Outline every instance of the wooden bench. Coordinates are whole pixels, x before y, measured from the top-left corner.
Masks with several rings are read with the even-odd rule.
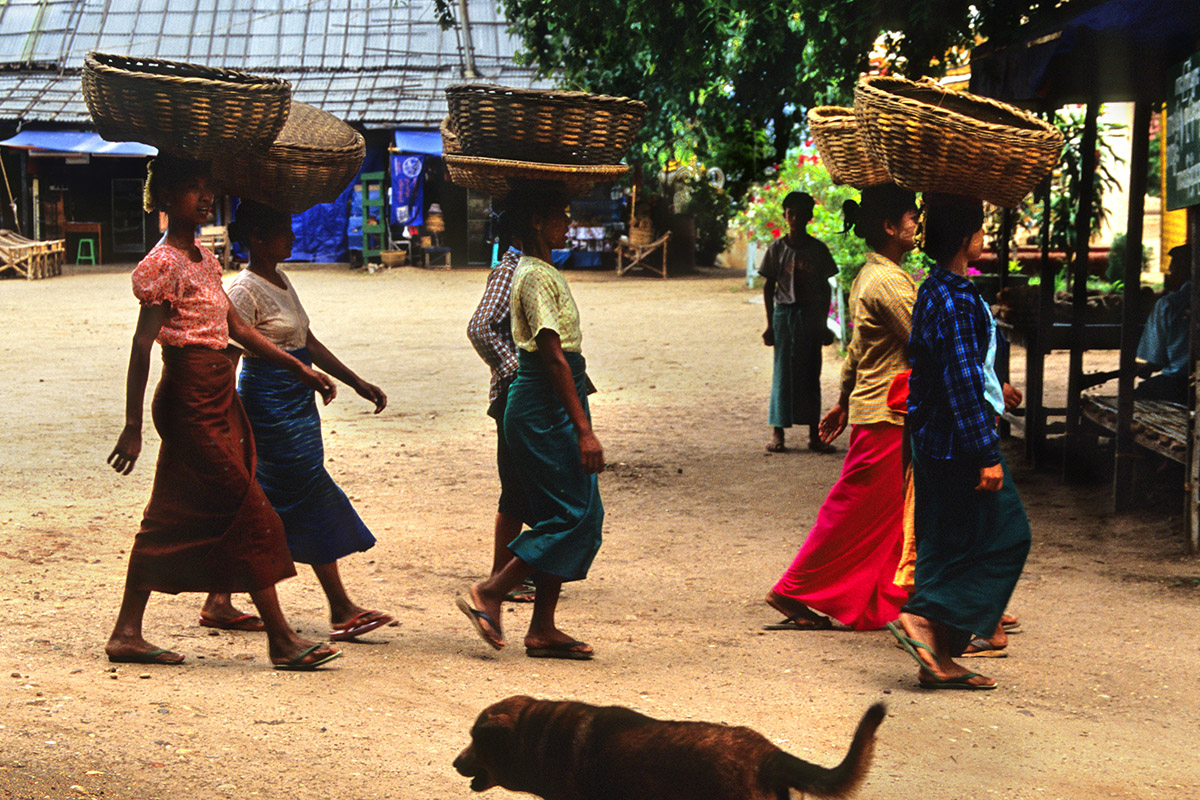
[[[1134,441],[1140,446],[1182,464],[1186,464],[1188,429],[1188,409],[1181,405],[1165,401],[1135,400],[1132,427]],[[1082,397],[1082,413],[1085,418],[1104,430],[1115,433],[1117,429],[1117,396],[1086,395]]]
[[[17,274],[30,280],[55,276],[60,274],[65,260],[65,240],[36,241],[24,237],[12,231],[0,229],[0,274],[10,270]]]

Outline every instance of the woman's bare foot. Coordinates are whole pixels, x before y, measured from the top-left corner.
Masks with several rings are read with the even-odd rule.
[[[579,660],[586,660],[594,654],[593,648],[587,643],[580,641],[556,628],[549,630],[535,630],[531,628],[527,633],[524,642],[527,654],[542,657],[563,658]]]
[[[772,590],[767,593],[764,600],[768,605],[780,613],[799,630],[826,630],[833,626],[830,619],[815,612],[805,605],[785,596],[777,594]]]
[[[200,612],[201,624],[211,623],[208,627],[256,632],[265,630],[265,625],[261,618],[237,608],[231,603],[231,595],[227,593],[209,593]]]
[[[158,648],[141,637],[118,638],[114,636],[106,643],[105,652],[110,662],[118,663],[165,664],[179,664],[186,660],[184,656],[163,648]]]
[[[923,665],[919,671],[918,680],[923,684],[928,685],[958,681],[974,686],[995,686],[995,680],[982,675],[975,674],[953,661],[946,653],[944,638],[938,624],[918,615],[902,612],[898,620],[908,638],[926,646],[913,648]]]

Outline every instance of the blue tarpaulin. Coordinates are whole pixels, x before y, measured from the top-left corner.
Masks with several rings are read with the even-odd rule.
[[[0,145],[59,153],[82,153],[107,156],[155,156],[158,150],[151,146],[134,142],[108,142],[94,132],[61,130],[34,130],[26,129],[9,139],[0,141]]]
[[[395,149],[401,153],[438,156],[442,156],[442,140],[439,132],[430,130],[396,130],[394,133]]]

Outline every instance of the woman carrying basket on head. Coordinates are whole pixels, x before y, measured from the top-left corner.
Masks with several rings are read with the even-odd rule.
[[[552,187],[537,185],[512,192],[503,203],[513,237],[522,242],[523,252],[512,281],[512,333],[519,350],[517,375],[510,387],[504,417],[504,432],[526,493],[530,526],[507,545],[512,557],[486,581],[474,584],[456,603],[488,644],[498,650],[506,645],[501,626],[501,604],[506,595],[531,574],[537,585],[531,622],[524,641],[527,656],[584,660],[593,657],[593,648],[557,629],[555,614],[562,583],[584,579],[600,545],[604,512],[599,493],[597,475],[604,467],[604,452],[591,427],[587,396],[591,389],[582,352],[578,310],[564,277],[551,263],[551,249],[564,247],[569,224],[566,195]]]
[[[854,330],[842,371],[840,400],[820,422],[820,440],[829,444],[841,434],[848,422],[852,425],[851,441],[839,479],[820,510],[816,522],[790,567],[766,596],[765,602],[787,618],[767,629],[830,629],[830,617],[855,630],[878,629],[895,618],[908,593],[894,583],[903,540],[903,415],[888,407],[888,389],[899,374],[908,371],[907,348],[916,289],[914,278],[897,264],[914,245],[917,214],[915,194],[890,184],[863,189],[860,205],[848,200],[844,209],[848,231],[851,227],[872,248],[849,294]]]
[[[127,374],[125,426],[107,462],[120,474],[130,474],[141,452],[144,396],[153,342],[160,342],[164,367],[151,410],[161,442],[153,489],[131,552],[120,612],[105,650],[111,662],[179,665],[185,657],[145,641],[142,618],[151,592],[250,592],[267,632],[270,660],[277,669],[311,670],[341,655],[337,649],[298,637],[281,612],[274,584],[295,574],[281,523],[254,477],[255,449],[249,425],[235,391],[233,365],[225,352],[231,337],[246,349],[294,373],[328,402],[337,392],[331,380],[284,353],[244,323],[230,305],[221,283],[221,268],[213,254],[194,239],[195,229],[209,217],[213,200],[208,164],[159,154],[146,185],[147,208],[166,211],[169,230],[132,273],[133,290],[141,305]]]
[[[999,450],[995,421],[1007,404],[1020,400],[1000,383],[993,367],[999,336],[988,306],[966,275],[967,264],[982,255],[984,213],[981,202],[964,196],[925,195],[924,249],[938,263],[918,290],[909,349],[912,368],[908,400],[915,492],[914,517],[916,560],[914,592],[899,614],[900,627],[887,625],[919,667],[919,685],[928,689],[994,690],[995,680],[963,668],[952,659],[963,654],[977,634],[989,635],[1000,627],[1004,610],[1020,576],[1031,544],[1030,526],[1023,505]]]
[[[257,449],[257,479],[282,520],[293,561],[311,565],[330,605],[331,640],[344,642],[388,624],[393,618],[386,613],[361,607],[349,597],[338,570],[338,559],[372,548],[376,540],[325,468],[320,418],[312,392],[293,371],[247,352],[240,374],[237,390],[250,421]],[[291,255],[294,238],[290,215],[255,201],[242,201],[230,230],[230,238],[247,248],[251,259],[229,288],[229,299],[242,319],[271,342],[305,364],[318,366],[374,405],[376,415],[387,406],[386,394],[344,365],[310,330],[307,316],[287,275],[276,266]]]

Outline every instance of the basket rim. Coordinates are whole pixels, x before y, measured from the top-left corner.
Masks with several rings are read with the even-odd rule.
[[[266,91],[291,91],[290,82],[282,78],[259,75],[237,70],[151,57],[137,57],[89,50],[85,57],[85,68],[99,75],[117,76],[138,80],[209,84],[218,84],[245,89],[260,89]],[[167,70],[141,69],[132,68],[136,64],[167,67]]]
[[[625,164],[579,165],[524,161],[452,154],[445,154],[443,158],[449,164],[457,167],[472,168],[479,172],[491,172],[497,175],[515,175],[533,172],[547,174],[546,180],[555,180],[555,176],[583,176],[600,180],[625,174],[630,168]]]
[[[853,107],[837,106],[819,106],[811,108],[808,112],[808,117],[811,123],[814,119],[831,122],[836,118],[841,118],[845,117],[856,118]]]
[[[969,128],[976,132],[983,130],[1026,139],[1044,138],[1061,140],[1061,134],[1052,124],[1012,105],[987,97],[967,92],[951,90],[934,82],[920,82],[894,76],[873,75],[861,77],[855,91],[875,101],[901,107],[920,116],[938,119],[959,128]],[[888,90],[887,85],[938,95],[981,105],[1010,118],[1014,124],[984,120],[938,104]]]
[[[566,103],[577,104],[581,102],[604,104],[624,105],[643,112],[648,111],[648,105],[643,101],[628,97],[589,93],[582,91],[552,90],[512,87],[499,84],[475,82],[450,85],[444,90],[448,99],[455,95],[476,95],[507,96],[517,99],[523,99],[553,103]]]

